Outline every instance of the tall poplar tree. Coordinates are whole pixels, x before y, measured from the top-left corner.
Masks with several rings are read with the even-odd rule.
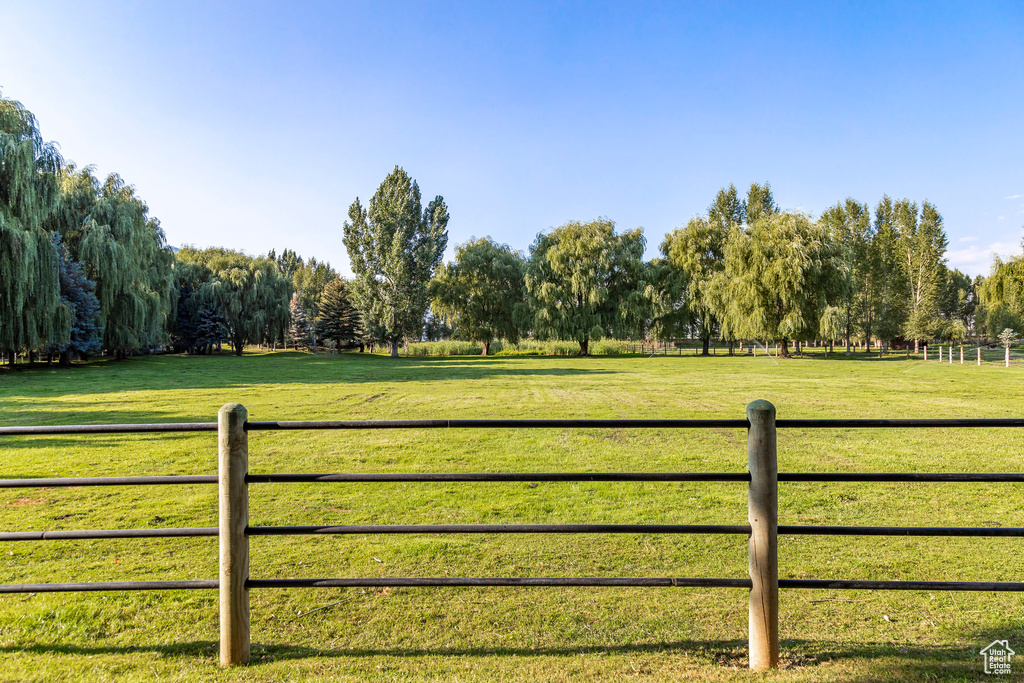
[[[851,337],[858,332],[862,333],[869,345],[873,328],[873,317],[870,299],[872,285],[870,251],[872,235],[870,213],[867,205],[848,198],[824,212],[820,220],[829,232],[834,243],[838,246],[845,267],[837,306],[841,314],[841,326],[847,355],[851,354]]]
[[[750,225],[763,218],[767,218],[778,213],[780,209],[776,203],[769,182],[762,185],[753,182],[748,190],[747,198],[743,206],[744,222]]]
[[[883,352],[887,352],[892,341],[902,335],[906,320],[906,293],[908,287],[900,248],[893,201],[885,195],[875,208],[874,234],[869,247],[869,263],[871,287],[870,297],[875,335],[883,342]]]
[[[399,345],[406,338],[418,339],[422,335],[424,315],[428,307],[428,284],[441,261],[447,244],[448,210],[440,194],[423,208],[418,184],[401,168],[397,166],[380,185],[365,209],[357,198],[349,208],[349,220],[344,223],[344,241],[355,277],[351,283],[351,295],[362,316],[366,331],[373,338],[390,344],[391,356],[397,358]]]
[[[918,215],[916,203],[904,199],[896,202],[894,208],[896,232],[907,284],[908,316],[905,325],[905,333],[908,338],[914,339],[915,351],[919,350],[920,340],[930,337],[938,331],[939,321],[937,306],[945,261],[945,254],[948,242],[944,231],[942,218],[935,206],[925,200]]]

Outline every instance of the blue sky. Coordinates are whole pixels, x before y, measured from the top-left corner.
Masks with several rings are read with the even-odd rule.
[[[1019,253],[1024,221],[1024,2],[948,3],[428,3],[422,2],[242,3],[72,3],[0,0],[0,89],[37,114],[44,137],[60,142],[65,157],[104,174],[115,171],[136,187],[175,245],[226,246],[256,254],[287,247],[349,271],[341,234],[347,208],[357,195],[365,201],[396,163],[418,180],[425,197],[443,194],[450,208],[450,247],[483,234],[525,251],[538,233],[573,219],[612,218],[621,230],[642,225],[653,257],[665,234],[705,210],[720,186],[769,181],[781,206],[815,215],[848,195],[873,206],[883,194],[935,202],[945,219],[951,267],[987,274],[991,252]]]

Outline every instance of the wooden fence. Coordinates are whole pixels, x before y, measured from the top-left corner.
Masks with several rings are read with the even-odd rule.
[[[649,420],[645,419],[426,420],[251,422],[241,404],[226,404],[213,423],[0,427],[0,437],[22,435],[218,431],[219,475],[0,479],[0,488],[217,484],[219,488],[219,527],[202,528],[0,532],[0,542],[120,538],[219,536],[219,575],[218,579],[0,585],[0,593],[150,590],[220,590],[220,663],[224,666],[248,663],[250,650],[249,591],[255,589],[312,587],[561,586],[729,587],[749,590],[749,667],[757,670],[777,667],[779,655],[778,593],[780,589],[859,589],[888,590],[1024,591],[1024,582],[907,581],[779,579],[777,534],[804,535],[989,537],[1024,537],[1024,528],[779,526],[777,484],[783,482],[1024,482],[1022,473],[778,473],[776,454],[777,429],[924,428],[1024,428],[1024,419],[776,419],[774,405],[758,400],[747,406],[746,419]],[[248,473],[249,431],[329,429],[570,429],[746,429],[748,472],[634,473],[397,473],[253,474]],[[287,578],[249,579],[249,540],[252,536],[346,534],[482,534],[586,534],[637,533],[748,535],[749,579],[670,577]],[[699,481],[746,482],[748,486],[748,524],[738,525],[614,524],[510,524],[250,526],[248,520],[249,484],[301,482],[454,482],[599,481]]]

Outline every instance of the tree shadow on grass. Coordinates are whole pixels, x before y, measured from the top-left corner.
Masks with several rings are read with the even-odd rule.
[[[836,680],[850,681],[985,680],[980,650],[993,641],[1011,639],[1011,648],[1021,636],[1021,628],[1008,625],[1005,630],[988,630],[969,634],[970,645],[920,645],[896,642],[841,643],[824,639],[787,639],[780,642],[780,669],[796,672],[830,666],[829,675]],[[745,669],[748,665],[746,640],[720,639],[554,647],[455,647],[417,648],[399,647],[323,649],[297,645],[253,643],[250,666],[256,668],[280,662],[319,659],[362,659],[383,657],[405,659],[448,657],[515,658],[570,658],[589,655],[681,655],[691,657],[695,664],[712,668]],[[219,645],[216,641],[191,641],[165,645],[87,646],[59,643],[0,647],[0,653],[74,657],[152,653],[170,659],[216,659]]]
[[[380,355],[347,353],[330,356],[293,352],[240,356],[195,356],[165,355],[138,357],[122,361],[102,359],[68,369],[40,367],[36,372],[29,370],[17,373],[20,384],[8,386],[0,395],[23,396],[43,391],[48,399],[69,395],[84,396],[124,391],[190,390],[306,384],[310,385],[484,380],[528,376],[570,376],[619,374],[620,370],[598,366],[601,357],[557,357],[557,365],[550,364],[556,357],[401,357],[394,359]]]

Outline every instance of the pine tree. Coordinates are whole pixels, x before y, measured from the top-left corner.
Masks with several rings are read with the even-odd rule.
[[[294,291],[299,298],[299,304],[306,313],[310,326],[310,341],[314,352],[316,351],[318,332],[315,322],[319,316],[319,310],[326,285],[339,277],[336,271],[326,262],[320,262],[314,257],[305,262],[299,258],[299,265],[292,275],[292,280]]]
[[[297,351],[299,347],[309,347],[311,340],[311,334],[310,325],[306,310],[302,306],[299,300],[298,294],[293,294],[289,307],[290,313],[289,342]]]
[[[95,283],[85,276],[82,264],[72,259],[67,249],[61,242],[60,233],[52,233],[52,240],[58,255],[61,300],[71,310],[72,322],[68,343],[55,345],[52,349],[60,353],[60,363],[67,366],[73,358],[85,358],[100,351],[102,344],[102,328],[99,323],[100,313],[100,304],[94,293]]]
[[[356,344],[361,336],[361,327],[358,314],[350,300],[347,286],[344,280],[339,277],[326,284],[320,300],[319,314],[316,320],[316,324],[320,337],[339,349]]]

